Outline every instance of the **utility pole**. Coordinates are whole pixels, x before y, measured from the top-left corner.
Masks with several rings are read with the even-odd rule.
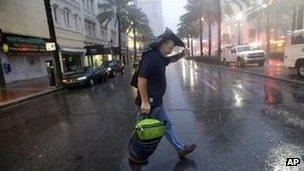
[[[56,45],[56,50],[52,53],[54,57],[55,63],[56,86],[57,86],[61,85],[62,81],[62,74],[60,64],[59,55],[58,50],[59,52],[59,47],[57,43],[56,35],[55,30],[52,13],[51,9],[50,0],[44,0],[45,8],[47,19],[49,31],[50,39],[52,43],[53,41]]]

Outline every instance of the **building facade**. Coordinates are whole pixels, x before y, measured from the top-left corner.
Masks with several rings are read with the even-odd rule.
[[[51,53],[46,51],[45,47],[45,43],[49,41],[49,33],[45,11],[44,2],[40,0],[32,0],[25,3],[23,1],[13,0],[0,0],[0,27],[3,37],[0,50],[0,63],[2,67],[2,73],[0,73],[1,81],[1,85],[9,84],[15,81],[43,77],[47,75],[47,62],[54,60]]]
[[[136,0],[135,3],[135,4],[139,6],[147,16],[149,20],[149,26],[150,26],[152,30],[154,35],[157,36],[161,34],[164,30],[163,16],[162,13],[162,1],[160,0]]]
[[[112,51],[112,47],[118,46],[117,28],[112,21],[108,26],[98,23],[97,16],[101,11],[100,5],[105,2],[102,0],[52,0],[51,2],[53,18],[55,25],[57,40],[60,47],[60,54],[62,70],[63,73],[67,73],[72,72],[86,66],[101,64],[103,60],[109,60],[113,58]]]
[[[0,32],[3,34],[4,40],[0,39],[0,58],[2,65],[0,72],[0,84],[6,84],[21,80],[26,80],[34,78],[43,77],[47,76],[47,68],[50,62],[54,62],[52,53],[46,51],[45,43],[49,42],[50,38],[45,8],[44,1],[40,0],[30,0],[26,2],[15,0],[0,0]],[[101,64],[103,60],[108,60],[118,57],[114,55],[117,50],[118,42],[117,26],[113,22],[106,26],[98,22],[97,16],[101,11],[100,5],[104,3],[104,0],[50,0],[57,41],[59,48],[59,54],[61,70],[63,74],[76,71],[86,66]],[[122,33],[122,43],[124,49],[126,46],[126,36]]]

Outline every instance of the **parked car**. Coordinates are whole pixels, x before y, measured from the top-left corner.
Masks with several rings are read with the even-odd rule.
[[[124,74],[125,72],[125,68],[123,64],[122,65],[121,61],[117,60],[112,60],[110,61],[106,61],[101,65],[106,68],[107,68],[108,72],[110,73],[110,77],[115,77],[117,72],[118,73]]]
[[[265,51],[261,50],[258,49],[252,46],[246,45],[241,45],[237,46],[232,46],[224,48],[221,55],[221,59],[222,63],[228,64],[231,63],[236,63],[239,67],[243,67],[245,64],[256,63],[260,65],[258,66],[263,66],[265,62],[266,58],[266,54]]]
[[[296,68],[298,73],[301,77],[304,77],[304,29],[300,30],[298,30],[291,33],[291,45],[286,47],[285,49],[284,56],[284,65],[289,68]]]
[[[69,88],[83,86],[92,86],[100,82],[107,81],[109,74],[109,73],[104,67],[98,66],[90,66],[92,67],[87,67],[82,70],[64,75],[63,84],[67,87]]]

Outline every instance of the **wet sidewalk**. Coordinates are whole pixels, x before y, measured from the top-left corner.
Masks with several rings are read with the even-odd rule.
[[[282,60],[269,59],[271,60],[266,61],[264,67],[259,67],[256,65],[249,65],[242,68],[238,68],[238,70],[244,72],[252,74],[266,77],[271,78],[282,81],[286,81],[291,83],[304,84],[304,78],[299,76],[297,73],[296,69],[288,69],[286,66],[285,68],[284,64]]]
[[[57,88],[55,87],[49,86],[49,82],[48,77],[40,77],[42,78],[29,79],[31,80],[18,81],[8,84],[4,87],[0,87],[0,108],[5,107],[12,104],[28,99],[41,95],[57,90]]]

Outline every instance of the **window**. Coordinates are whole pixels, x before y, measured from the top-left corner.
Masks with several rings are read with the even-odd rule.
[[[89,0],[86,0],[86,8],[88,11],[89,7]]]
[[[113,45],[116,45],[116,40],[115,42],[116,38],[116,32],[115,31],[111,31],[111,38],[113,41]]]
[[[103,39],[107,39],[107,27],[101,26],[100,27],[101,35]]]
[[[100,4],[98,4],[98,13],[99,13],[103,12],[102,5]]]
[[[58,22],[58,13],[57,15],[58,11],[58,5],[54,4],[53,8],[53,12],[54,20],[57,24]]]
[[[293,35],[291,38],[291,45],[304,44],[304,34],[302,33],[303,34]]]
[[[96,24],[93,22],[86,19],[85,20],[85,29],[86,35],[92,36],[96,36]]]
[[[76,30],[79,30],[79,26],[78,23],[79,25],[78,21],[78,17],[79,18],[77,14],[75,14],[75,26]]]
[[[90,0],[90,8],[91,12],[94,12],[94,1],[92,0]]]
[[[64,9],[64,21],[66,26],[70,26],[70,13],[71,13],[69,9],[65,8]]]
[[[85,8],[85,0],[82,0],[82,7]]]

